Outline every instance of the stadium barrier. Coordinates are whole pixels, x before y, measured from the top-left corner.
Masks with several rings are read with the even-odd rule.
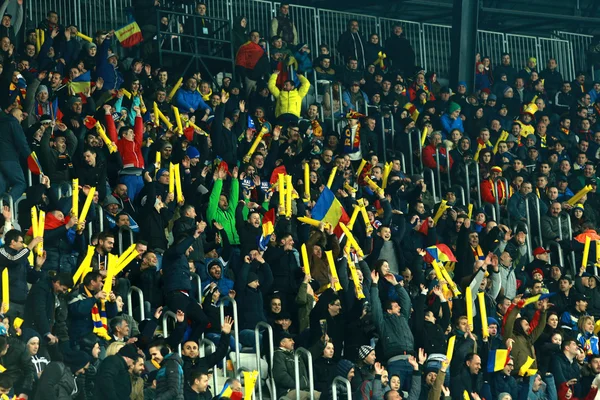
[[[134,292],[137,294],[140,305],[140,318],[139,320],[140,322],[145,320],[145,304],[143,291],[139,288],[135,286],[131,286],[128,292],[127,297],[127,310],[130,317],[134,318],[133,311],[133,301],[132,297]]]

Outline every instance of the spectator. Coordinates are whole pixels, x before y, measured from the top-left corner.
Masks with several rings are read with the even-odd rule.
[[[271,27],[270,36],[280,36],[288,46],[295,46],[299,44],[298,33],[294,24],[290,17],[289,13],[290,3],[284,2],[279,5],[278,15],[271,20]]]
[[[365,49],[366,41],[359,31],[359,22],[356,20],[349,20],[347,24],[347,29],[339,38],[337,47],[346,64],[352,56],[358,61],[358,68],[365,71],[367,66],[365,56]]]

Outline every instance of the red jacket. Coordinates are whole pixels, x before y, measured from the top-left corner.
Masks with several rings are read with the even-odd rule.
[[[236,58],[235,64],[244,68],[252,70],[256,65],[259,60],[265,53],[264,49],[258,44],[249,41],[241,46],[238,51]]]
[[[495,195],[496,190],[493,186],[491,179],[488,179],[481,182],[481,193],[482,201],[487,202],[485,203],[495,204],[496,200]],[[506,193],[506,189],[504,183],[501,179],[497,184],[499,195],[498,199],[500,204],[502,204],[504,200]]]
[[[141,150],[143,138],[143,122],[141,117],[136,117],[134,127],[134,141],[129,141],[125,139],[118,139],[118,136],[115,124],[112,115],[105,115],[105,120],[109,137],[113,142],[117,144],[117,148],[122,158],[124,168],[134,167],[137,168],[144,168],[144,161]]]
[[[423,159],[423,163],[425,167],[432,169],[436,169],[437,167],[436,155],[435,146],[431,145],[426,146],[422,151]],[[446,155],[448,159],[448,163],[452,169],[453,162],[452,158],[446,151],[444,147],[439,148],[440,155]],[[446,166],[440,165],[440,172],[446,172]]]
[[[569,388],[567,385],[567,382],[562,382],[564,383],[560,384],[557,390],[557,396],[559,400],[566,400],[566,395]],[[595,398],[597,391],[598,393],[598,388],[591,388],[589,392],[583,400],[592,400]],[[574,396],[573,391],[570,400],[580,400]]]

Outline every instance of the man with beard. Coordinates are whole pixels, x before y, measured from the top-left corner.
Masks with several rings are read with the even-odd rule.
[[[54,184],[60,184],[69,181],[72,177],[73,169],[72,158],[75,154],[79,142],[71,130],[67,129],[66,125],[59,121],[56,125],[58,129],[54,133],[54,139],[53,146],[51,146],[50,138],[53,132],[51,127],[46,128],[42,137],[39,153],[40,162],[43,168],[44,173],[48,175]],[[47,122],[47,119],[42,120]]]

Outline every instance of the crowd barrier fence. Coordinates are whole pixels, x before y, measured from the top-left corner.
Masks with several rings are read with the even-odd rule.
[[[382,47],[391,34],[395,23],[403,24],[404,34],[412,45],[416,56],[416,63],[428,71],[435,71],[439,78],[448,80],[451,50],[451,26],[402,20],[296,5],[290,5],[290,15],[298,31],[299,41],[308,44],[313,54],[317,54],[319,44],[326,43],[339,62],[338,43],[339,36],[346,30],[349,19],[358,19],[360,31],[367,42],[371,33],[378,33]],[[555,30],[549,38],[479,30],[477,36],[477,51],[483,56],[490,56],[494,65],[500,64],[502,52],[511,52],[513,66],[518,69],[523,68],[530,57],[537,57],[539,70],[543,69],[548,58],[553,57],[557,59],[558,69],[566,79],[574,79],[575,70],[588,70],[586,63],[586,52],[593,36]],[[75,23],[82,33],[92,37],[98,29],[116,29],[125,24],[127,8],[131,6],[131,0],[110,0],[102,2],[94,2],[90,0],[33,0],[27,10],[27,16],[35,24],[45,19],[46,13],[51,10],[57,10],[62,23]],[[207,0],[207,17],[222,18],[233,22],[236,17],[247,16],[249,29],[257,29],[268,42],[271,31],[271,21],[278,13],[280,3],[266,0]],[[215,34],[216,39],[227,40],[227,33],[220,29]],[[193,14],[193,6],[182,6],[186,13]]]

